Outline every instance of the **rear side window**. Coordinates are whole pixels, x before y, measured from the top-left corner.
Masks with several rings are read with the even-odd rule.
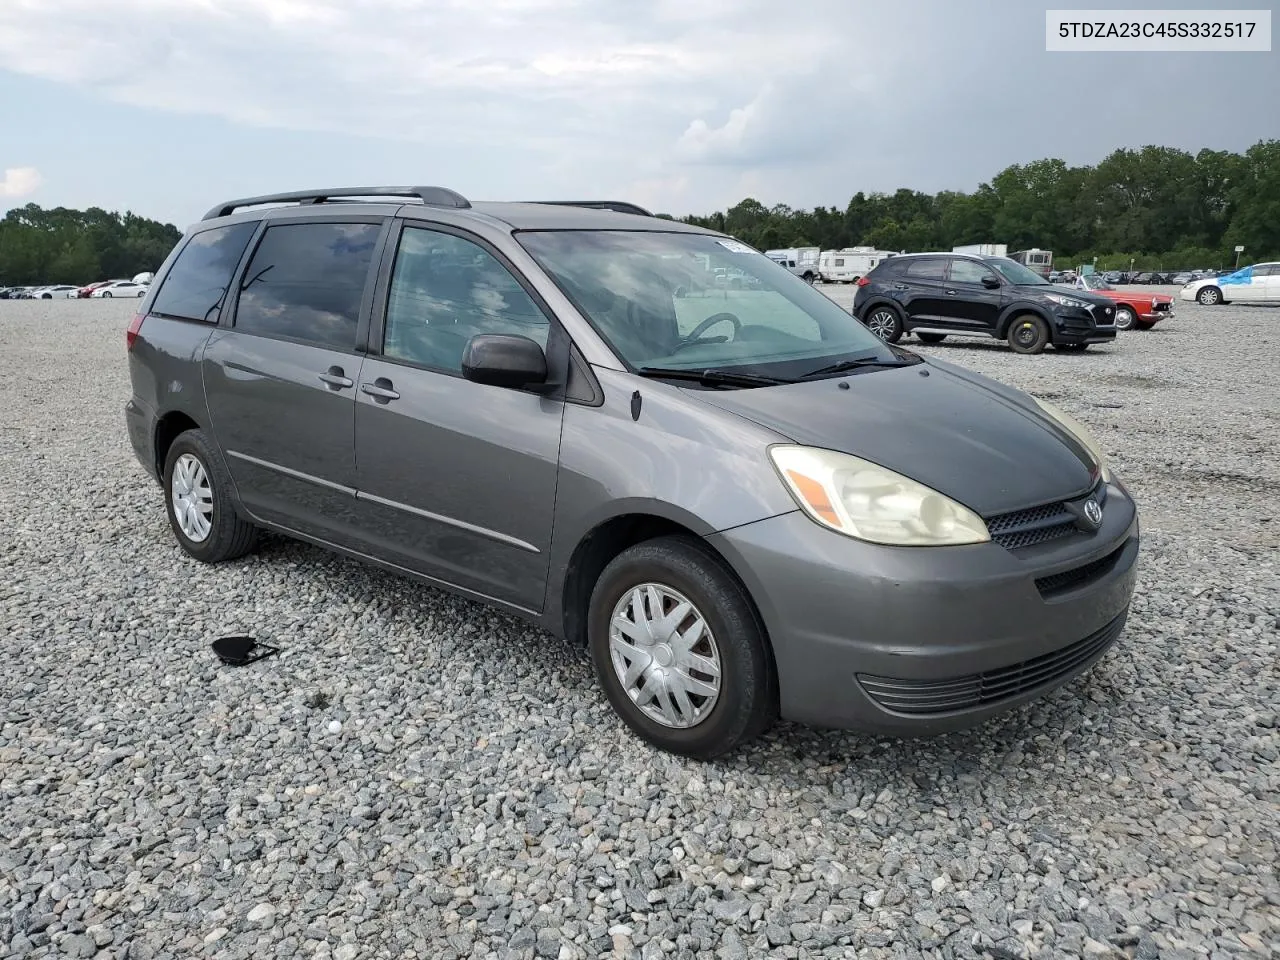
[[[193,320],[214,321],[217,316],[211,316],[222,300],[235,268],[257,226],[256,222],[250,221],[207,230],[193,236],[183,249],[165,278],[151,309],[154,314]]]
[[[936,258],[934,259],[920,259],[909,262],[906,271],[906,276],[915,279],[922,279],[941,280],[945,278],[946,263],[944,259]]]
[[[341,350],[354,350],[358,317],[380,225],[364,223],[304,223],[268,227],[243,276],[235,320],[237,331],[299,341]]]

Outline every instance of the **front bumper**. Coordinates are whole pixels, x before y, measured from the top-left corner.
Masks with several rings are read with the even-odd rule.
[[[1040,696],[1083,672],[1104,654],[1121,632],[1134,588],[1139,541],[1137,509],[1121,487],[1110,486],[1100,530],[1012,551],[992,543],[941,548],[896,548],[869,544],[832,533],[797,511],[720,533],[708,538],[738,571],[756,602],[772,642],[778,674],[782,716],[806,724],[900,735],[928,735],[972,726]]]
[[[1080,308],[1064,307],[1055,312],[1055,327],[1052,337],[1054,344],[1090,344],[1110,342],[1116,340],[1117,332],[1114,321],[1114,308],[1103,321],[1096,317],[1092,311]]]

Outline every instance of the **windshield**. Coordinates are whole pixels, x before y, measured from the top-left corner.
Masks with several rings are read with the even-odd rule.
[[[1006,258],[990,258],[986,262],[1000,273],[1007,280],[1014,285],[1048,285],[1047,279],[1014,260]]]
[[[1100,274],[1093,274],[1079,278],[1085,288],[1091,290],[1110,290],[1114,289]]]
[[[906,354],[888,347],[845,310],[768,257],[737,241],[711,235],[638,231],[534,231],[517,233],[519,241],[568,295],[619,356],[634,370],[649,367],[700,371],[714,368],[781,379],[799,378],[819,367],[855,357],[900,362]]]

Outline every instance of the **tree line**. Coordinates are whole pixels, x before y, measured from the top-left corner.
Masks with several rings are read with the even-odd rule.
[[[10,210],[0,222],[0,287],[46,283],[83,284],[102,279],[128,278],[145,271],[156,271],[182,234],[175,226],[137,216],[130,212],[122,214],[97,208],[81,211],[61,207],[47,210],[33,204]]]
[[[1195,154],[1162,146],[1117,150],[1095,166],[1070,166],[1057,158],[1008,167],[971,193],[945,191],[933,195],[903,188],[892,194],[857,192],[843,210],[836,207],[801,210],[782,205],[767,207],[750,197],[723,212],[679,218],[683,221],[727,232],[760,249],[812,246],[830,249],[861,245],[896,251],[950,250],[955,245],[989,242],[1008,244],[1010,252],[1035,247],[1053,250],[1055,263],[1066,266],[1097,261],[1098,268],[1177,269],[1218,268],[1235,264],[1234,245],[1244,245],[1240,264],[1280,258],[1280,141],[1261,141],[1241,154],[1204,149]]]

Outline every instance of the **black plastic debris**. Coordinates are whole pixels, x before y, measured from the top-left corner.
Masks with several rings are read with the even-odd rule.
[[[219,637],[212,644],[212,648],[223,664],[233,666],[244,666],[262,659],[278,652],[280,648],[257,642],[253,637],[241,635]]]

